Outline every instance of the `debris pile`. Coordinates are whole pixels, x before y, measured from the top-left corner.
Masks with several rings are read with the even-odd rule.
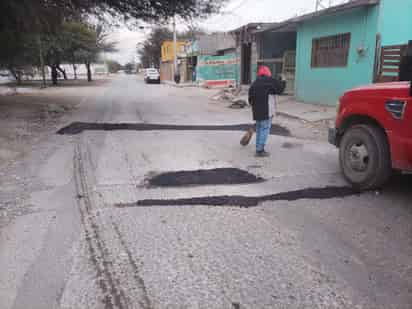
[[[231,87],[229,88],[225,88],[221,90],[210,98],[215,101],[217,101],[230,102],[231,104],[227,107],[231,108],[236,109],[241,109],[246,107],[249,105],[247,99],[247,92],[244,90],[240,88],[235,88]]]

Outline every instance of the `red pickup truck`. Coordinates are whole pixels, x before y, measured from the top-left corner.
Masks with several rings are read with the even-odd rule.
[[[370,85],[350,90],[341,97],[339,105],[335,128],[329,130],[329,142],[340,148],[340,163],[343,174],[347,181],[359,190],[366,190],[381,187],[389,178],[393,170],[412,171],[412,85],[408,82],[395,82]]]

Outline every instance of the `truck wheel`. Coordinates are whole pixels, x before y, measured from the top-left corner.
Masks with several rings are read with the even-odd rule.
[[[344,176],[349,183],[358,190],[367,190],[379,188],[389,179],[392,170],[389,146],[385,135],[380,128],[370,125],[357,125],[350,128],[345,132],[340,145],[340,165]]]

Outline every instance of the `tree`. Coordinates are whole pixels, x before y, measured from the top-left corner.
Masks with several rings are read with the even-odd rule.
[[[121,66],[119,62],[112,60],[107,60],[106,62],[108,69],[109,73],[117,73],[121,68]]]
[[[136,67],[136,64],[132,62],[129,62],[124,65],[124,67],[125,73],[130,74],[131,74],[135,71]]]
[[[145,68],[153,66],[159,69],[160,65],[161,51],[161,46],[164,41],[173,39],[173,34],[168,27],[159,27],[154,29],[146,40],[141,44],[137,45],[137,52],[140,57],[140,61]],[[203,30],[196,28],[190,28],[189,31],[178,33],[177,36],[179,40],[193,40],[196,36],[205,32]]]
[[[55,33],[43,36],[42,40],[42,44],[44,48],[44,55],[46,63],[51,69],[52,82],[56,86],[58,78],[58,70],[62,73],[64,78],[67,79],[66,73],[61,67],[62,62],[70,62],[76,71],[75,64],[80,62],[85,64],[87,71],[88,81],[92,80],[91,64],[97,60],[100,52],[111,52],[115,51],[115,42],[107,41],[107,35],[101,26],[92,26],[83,22],[66,22],[61,25],[59,33]]]
[[[64,20],[78,20],[82,15],[89,14],[93,14],[98,17],[106,15],[110,15],[116,19],[121,18],[127,21],[134,19],[142,19],[148,21],[156,21],[169,18],[175,15],[179,15],[184,18],[189,18],[203,16],[216,12],[226,0],[216,0],[212,1],[206,0],[27,0],[23,1],[9,0],[2,0],[0,3],[0,32],[6,29],[14,29],[18,31],[49,30],[54,28],[54,25],[59,24]]]
[[[154,29],[149,36],[143,43],[141,49],[138,45],[137,50],[138,54],[140,55],[141,61],[144,67],[150,67],[155,66],[153,67],[159,68],[160,65],[159,60],[161,56],[161,46],[164,40],[173,40],[173,34],[168,28],[164,27],[160,27]]]
[[[99,29],[95,28],[96,36],[95,45],[73,49],[68,46],[71,41],[65,39],[65,32],[64,22],[73,22],[82,23],[86,16],[94,15],[98,20],[102,20],[102,16],[112,16],[106,22],[115,20],[126,21],[141,19],[147,21],[160,21],[178,15],[186,19],[201,16],[205,16],[219,9],[225,0],[81,0],[1,0],[0,5],[0,39],[1,43],[0,60],[0,65],[10,67],[16,74],[17,79],[19,79],[16,68],[24,67],[26,64],[39,65],[43,70],[45,62],[51,68],[53,83],[57,83],[58,69],[65,76],[65,72],[59,67],[63,60],[71,58],[70,62],[74,63],[74,55],[80,56],[90,72],[90,59],[95,59],[98,50],[111,50],[110,44],[101,44],[103,36],[99,36]],[[91,80],[91,71],[89,76]]]
[[[108,34],[106,33],[101,25],[99,25],[89,29],[90,33],[89,34],[89,40],[88,44],[78,51],[78,55],[84,62],[86,66],[87,72],[88,81],[92,82],[91,63],[92,63],[98,60],[98,57],[101,52],[115,52],[116,50],[115,46],[117,42],[107,41]]]
[[[15,78],[18,84],[21,83],[22,74],[33,64],[38,64],[38,60],[36,52],[36,43],[34,35],[18,33],[14,31],[4,31],[0,33],[0,67],[7,68]]]

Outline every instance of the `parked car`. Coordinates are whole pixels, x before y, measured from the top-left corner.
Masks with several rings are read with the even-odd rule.
[[[146,83],[147,83],[153,82],[160,83],[160,75],[158,70],[154,68],[147,68],[149,69],[145,69],[144,75],[144,79]]]
[[[0,77],[12,77],[9,75],[11,75],[9,71],[7,70],[0,70]]]
[[[406,171],[412,171],[412,85],[408,82],[396,82],[377,84],[356,88],[345,93],[340,100],[335,128],[329,130],[329,142],[339,147],[340,166],[346,180],[356,188],[360,190],[365,190],[379,188],[388,180],[393,170]]]

